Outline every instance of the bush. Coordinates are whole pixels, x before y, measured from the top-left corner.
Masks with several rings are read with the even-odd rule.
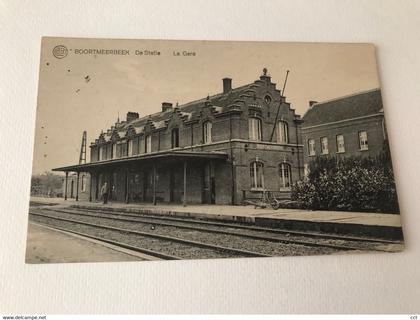
[[[399,213],[399,209],[397,196],[391,161],[389,155],[385,150],[382,154],[375,158],[368,158],[356,157],[339,159],[334,157],[318,157],[309,164],[309,173],[307,179],[297,182],[292,188],[292,200],[298,201],[302,207],[315,210],[329,210],[362,211],[392,213]]]
[[[58,196],[58,194],[62,194],[63,177],[59,175],[49,172],[44,172],[43,174],[33,175],[31,179],[31,195],[44,196]]]

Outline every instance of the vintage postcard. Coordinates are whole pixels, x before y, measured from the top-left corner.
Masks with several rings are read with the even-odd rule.
[[[86,39],[46,37],[42,39],[26,262],[35,263],[162,260],[286,256],[372,252],[397,252],[403,250],[403,236],[384,110],[393,106],[383,106],[373,44],[355,44],[141,40]]]

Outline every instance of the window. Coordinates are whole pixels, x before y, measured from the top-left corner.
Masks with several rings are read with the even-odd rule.
[[[203,142],[204,144],[211,143],[212,141],[212,123],[209,121],[207,121],[203,123]]]
[[[359,149],[362,150],[368,150],[368,139],[367,132],[365,131],[360,131],[359,134]]]
[[[120,144],[121,152],[121,157],[124,157],[128,155],[127,150],[128,152],[127,147],[128,149],[128,143],[126,142],[124,142]]]
[[[258,161],[255,161],[250,164],[250,171],[251,185],[251,189],[260,189],[264,188],[264,182],[263,167],[263,163]]]
[[[98,152],[98,159],[99,161],[103,160],[103,147],[101,147],[103,146],[99,147]]]
[[[261,120],[258,118],[249,118],[249,139],[255,141],[261,141],[262,139],[262,129]]]
[[[128,156],[132,156],[133,154],[133,140],[128,140],[127,143],[127,154]]]
[[[141,154],[142,152],[142,144],[141,139],[142,138],[138,137],[137,146],[138,151],[137,154]]]
[[[328,146],[328,138],[326,137],[322,137],[321,140],[321,154],[325,154],[324,155],[329,153]]]
[[[267,94],[264,98],[264,101],[268,104],[272,101],[271,97],[268,95]]]
[[[151,135],[147,135],[145,138],[145,153],[151,153]]]
[[[279,168],[280,184],[280,189],[289,189],[291,186],[291,167],[289,164],[285,163],[281,163]]]
[[[345,152],[345,148],[344,137],[343,135],[337,135],[336,137],[336,141],[337,153],[341,153]]]
[[[107,147],[107,159],[112,159],[113,146],[112,143],[109,143]]]
[[[117,156],[117,145],[118,144],[114,143],[112,145],[112,153],[111,157],[114,158],[118,157]]]
[[[136,137],[132,140],[132,155],[136,155],[139,154],[139,139],[140,138]]]
[[[316,153],[315,148],[315,140],[313,139],[309,139],[308,142],[308,152],[309,156],[315,156]]]
[[[103,160],[107,160],[108,159],[107,154],[108,156],[108,145],[104,145],[103,148],[103,154],[102,158]]]
[[[179,147],[179,129],[177,128],[173,128],[171,134],[171,148],[175,148]]]
[[[287,143],[289,142],[288,137],[288,126],[287,122],[283,121],[279,121],[278,123],[277,132],[277,142],[280,143]]]
[[[97,146],[93,146],[91,149],[91,159],[92,163],[94,161],[98,161],[98,148]]]
[[[116,147],[116,157],[118,158],[122,156],[121,144],[119,142]]]

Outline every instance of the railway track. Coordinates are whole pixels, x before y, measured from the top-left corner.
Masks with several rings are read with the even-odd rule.
[[[74,208],[61,209],[60,208],[31,208],[30,215],[39,222],[63,230],[92,238],[163,259],[181,259],[243,257],[265,257],[269,256],[331,253],[341,251],[364,250],[391,251],[377,246],[396,242],[371,239],[367,242],[362,238],[315,234],[311,233],[295,232],[236,224],[196,220],[191,219],[139,214],[132,214]],[[345,244],[336,242],[345,241]]]
[[[176,237],[150,233],[129,229],[115,227],[107,225],[101,225],[80,220],[71,219],[38,213],[31,211],[30,215],[37,218],[36,222],[61,230],[77,234],[85,237],[94,239],[135,251],[143,253],[163,259],[171,260],[175,260],[191,258],[206,258],[255,257],[269,257],[270,255],[252,251],[226,247],[218,245],[214,245],[202,242],[189,240]],[[154,249],[150,249],[150,247],[154,248],[159,247],[160,251]],[[180,253],[180,255],[173,254],[173,251]],[[135,240],[131,238],[126,236],[135,236]],[[101,229],[103,232],[96,232]],[[105,235],[102,234],[105,229]],[[137,245],[141,242],[141,246]],[[168,249],[172,252],[168,253]]]
[[[231,223],[220,222],[209,220],[200,220],[183,217],[166,216],[166,215],[150,213],[134,213],[117,212],[113,210],[105,208],[97,209],[93,209],[77,206],[72,206],[67,210],[72,210],[75,212],[89,212],[101,214],[108,214],[121,217],[128,217],[161,220],[161,221],[184,222],[199,225],[203,225],[223,227],[230,227],[240,229],[267,232],[277,234],[286,234],[290,235],[324,239],[338,240],[360,242],[368,242],[386,244],[402,244],[402,241],[397,241],[375,238],[361,237],[321,233],[301,231],[298,231],[287,229],[261,227],[257,226],[241,224],[239,222]],[[53,209],[47,208],[47,210],[55,210]]]
[[[364,238],[312,233],[259,227],[236,224],[205,221],[192,219],[156,216],[148,214],[121,214],[108,211],[102,211],[83,209],[72,209],[68,210],[46,208],[47,210],[60,212],[82,216],[87,216],[105,219],[153,225],[173,227],[200,231],[204,232],[238,236],[246,238],[290,244],[296,244],[315,247],[325,247],[338,250],[373,250],[390,252],[389,248],[380,248],[388,244],[401,245],[400,242],[378,239]]]

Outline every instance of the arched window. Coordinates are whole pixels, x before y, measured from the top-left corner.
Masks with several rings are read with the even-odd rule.
[[[211,143],[212,141],[212,122],[208,121],[207,121],[203,123],[203,142],[204,144]]]
[[[253,117],[252,117],[250,118],[249,119],[249,139],[253,141],[261,141],[262,139],[262,124],[261,119]]]
[[[291,181],[292,183],[291,176],[291,168],[290,164],[286,163],[281,163],[279,167],[280,188],[281,189],[289,189],[291,186]]]
[[[82,175],[81,180],[81,191],[84,192],[86,191],[86,176],[84,175]]]
[[[278,123],[277,130],[277,142],[280,143],[289,143],[289,137],[288,126],[287,122],[283,121],[279,121]]]
[[[250,171],[251,185],[251,189],[263,189],[264,187],[264,177],[263,168],[264,166],[262,162],[258,161],[255,161],[250,164]]]

